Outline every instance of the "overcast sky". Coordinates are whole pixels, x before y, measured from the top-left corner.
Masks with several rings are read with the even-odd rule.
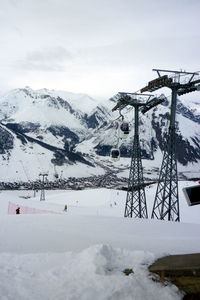
[[[0,62],[1,66],[0,79],[0,91],[4,92],[13,88],[28,86],[34,89],[44,88],[55,89],[60,89],[73,92],[83,92],[95,97],[109,97],[120,91],[137,91],[156,76],[151,68],[182,69],[189,71],[200,71],[200,58],[200,0],[1,0],[0,7]]]

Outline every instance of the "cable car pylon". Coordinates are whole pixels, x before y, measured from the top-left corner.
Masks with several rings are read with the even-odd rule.
[[[147,86],[142,89],[141,88],[141,92],[152,92],[164,87],[170,88],[172,92],[171,98],[170,121],[165,149],[161,167],[157,189],[152,212],[152,218],[156,218],[161,220],[176,221],[180,221],[178,187],[177,163],[176,146],[176,117],[177,95],[179,96],[194,91],[199,90],[200,79],[193,80],[194,76],[199,75],[199,73],[195,72],[176,71],[168,70],[152,69],[158,73],[158,78],[155,79],[149,82]],[[163,73],[171,74],[170,77],[167,75],[160,76]],[[183,82],[181,82],[182,76],[183,78]]]
[[[41,184],[41,188],[40,201],[44,201],[45,199],[45,181],[47,178],[48,174],[46,173],[41,173],[40,172],[39,177],[41,176],[42,177]]]
[[[118,102],[112,110],[113,111],[124,108],[128,105],[134,106],[135,125],[134,126],[134,136],[131,161],[128,183],[128,187],[126,201],[124,217],[148,218],[144,183],[140,144],[139,139],[139,109],[143,107],[143,108],[147,108],[145,112],[156,105],[164,101],[164,99],[155,98],[151,99],[152,95],[147,94],[125,93],[118,93]],[[147,106],[147,104],[151,103],[151,107]],[[147,99],[146,103],[143,101]]]

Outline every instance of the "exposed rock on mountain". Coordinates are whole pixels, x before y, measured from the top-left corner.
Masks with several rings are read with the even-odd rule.
[[[104,104],[99,104],[93,99],[86,95],[44,89],[35,91],[30,88],[13,90],[0,98],[0,115],[1,119],[0,134],[1,139],[0,146],[0,162],[3,170],[13,174],[9,178],[18,179],[19,169],[28,169],[28,177],[33,178],[44,169],[67,168],[68,172],[63,176],[68,176],[72,167],[85,175],[106,173],[107,168],[113,168],[108,159],[112,147],[117,146],[117,134],[115,120],[119,117],[118,112],[112,113],[111,110],[115,103],[108,100]],[[191,102],[187,105],[178,100],[177,111],[177,154],[179,163],[184,166],[192,163],[197,165],[200,160],[200,104]],[[145,114],[140,113],[140,140],[142,157],[148,160],[154,161],[156,168],[161,165],[161,154],[164,150],[169,119],[169,102],[165,102]],[[121,157],[130,157],[133,139],[133,129],[126,141],[120,141]],[[124,110],[124,115],[131,125],[132,130],[134,126],[133,110]],[[127,167],[130,160],[125,163]]]

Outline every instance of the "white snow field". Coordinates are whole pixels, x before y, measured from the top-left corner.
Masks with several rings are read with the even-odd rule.
[[[148,266],[159,257],[171,254],[195,253],[200,251],[200,205],[189,207],[182,193],[182,187],[196,184],[191,182],[181,182],[179,186],[181,223],[147,219],[123,218],[126,195],[123,191],[100,189],[76,191],[46,191],[46,201],[40,201],[40,191],[36,196],[26,199],[21,197],[32,196],[33,191],[4,191],[0,193],[0,300],[6,300],[87,300],[135,300],[159,300],[182,299],[183,296],[174,285],[164,285],[151,279],[153,275],[148,272]],[[29,214],[8,214],[9,203],[21,207],[29,207],[31,212],[33,208],[39,213]],[[146,189],[146,194],[149,214],[150,216],[156,187],[156,185]],[[126,277],[122,271],[127,268],[131,268],[135,272]],[[65,205],[69,206],[67,212],[63,211]]]

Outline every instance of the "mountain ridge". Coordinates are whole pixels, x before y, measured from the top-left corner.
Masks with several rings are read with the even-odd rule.
[[[89,96],[82,94],[78,94],[76,103],[76,94],[62,91],[49,90],[45,89],[35,91],[30,88],[24,89],[16,89],[5,95],[0,98],[0,106],[1,128],[0,133],[2,141],[0,145],[1,152],[0,161],[1,166],[7,164],[8,171],[11,164],[12,158],[19,156],[23,158],[25,164],[30,165],[30,163],[26,162],[27,158],[23,157],[23,153],[30,153],[28,160],[32,161],[33,152],[42,151],[52,168],[56,166],[66,168],[70,165],[82,164],[80,166],[87,165],[86,171],[86,175],[96,174],[104,172],[107,167],[111,168],[120,167],[120,163],[112,166],[109,160],[110,149],[116,144],[117,137],[115,126],[115,120],[119,117],[118,112],[112,113],[111,108],[115,104],[109,100],[103,103],[99,103]],[[178,99],[177,110],[177,138],[178,160],[180,164],[187,167],[188,163],[198,164],[200,160],[200,117],[197,103],[192,109],[192,102],[187,106]],[[164,105],[160,105],[144,115],[140,114],[140,140],[142,156],[145,159],[154,161],[156,167],[160,165],[160,151],[164,151],[164,146],[169,119],[169,103],[165,103]],[[133,129],[126,141],[122,141],[120,149],[123,157],[130,157],[133,139]],[[132,110],[125,110],[125,117],[130,123],[132,130],[134,122]],[[58,149],[62,152],[62,157],[58,157]],[[105,168],[99,168],[99,161]],[[30,147],[34,148],[34,151],[29,152]],[[28,143],[23,143],[23,139],[28,140]],[[73,99],[69,99],[69,95],[73,95]],[[37,173],[41,167],[37,166]],[[17,138],[20,143],[15,143]],[[12,169],[16,168],[13,163]],[[80,101],[84,102],[80,106]]]

